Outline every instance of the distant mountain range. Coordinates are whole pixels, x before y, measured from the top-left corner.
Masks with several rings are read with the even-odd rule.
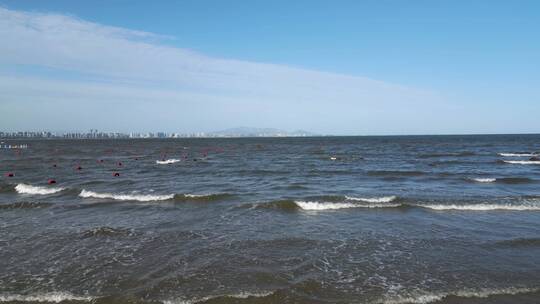
[[[262,128],[242,127],[238,127],[207,133],[211,136],[220,137],[297,137],[312,136],[316,136],[317,134],[302,130],[291,131],[291,132],[273,128]]]

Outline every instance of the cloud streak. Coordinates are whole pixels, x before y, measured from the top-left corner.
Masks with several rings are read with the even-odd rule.
[[[431,111],[440,111],[446,107],[439,96],[432,92],[360,77],[330,73],[279,65],[209,57],[189,50],[169,46],[161,42],[165,38],[155,34],[97,24],[60,14],[22,12],[0,8],[0,73],[0,108],[6,115],[0,123],[1,129],[22,129],[45,128],[58,130],[69,129],[107,128],[124,131],[131,130],[202,131],[245,125],[293,129],[302,128],[325,133],[418,133],[426,122],[436,123]]]

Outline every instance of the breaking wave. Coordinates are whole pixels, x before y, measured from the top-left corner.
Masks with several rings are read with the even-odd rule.
[[[496,179],[496,182],[504,183],[509,184],[513,184],[528,183],[533,182],[533,180],[529,178],[523,177],[510,177],[506,178],[500,178]]]
[[[483,183],[493,183],[516,184],[529,183],[533,182],[533,180],[529,178],[523,177],[509,177],[505,178],[470,178],[469,180],[474,182]]]
[[[512,160],[514,161],[508,160],[503,160],[504,163],[513,164],[530,165],[540,165],[540,161],[522,160]]]
[[[538,156],[538,154],[532,153],[522,152],[524,153],[498,153],[498,155],[505,157],[531,157]]]
[[[156,164],[171,164],[176,163],[181,161],[178,159],[168,159],[166,160],[156,160]]]
[[[152,194],[126,194],[104,193],[100,193],[83,189],[80,193],[79,196],[83,198],[88,198],[109,199],[125,201],[139,201],[143,202],[156,201],[165,201],[169,200],[182,201],[214,201],[224,199],[232,196],[231,194],[225,193],[199,194],[164,194],[160,195]]]
[[[495,178],[472,178],[469,180],[475,181],[473,182],[486,183],[492,183],[498,180]]]
[[[432,204],[430,205],[414,205],[416,206],[429,209],[436,210],[442,210],[440,211],[449,210],[488,211],[495,210],[512,210],[516,211],[535,210],[540,210],[540,204],[523,204],[519,205],[511,204],[468,204],[464,205],[452,204]]]
[[[105,193],[101,193],[90,191],[84,189],[80,192],[79,196],[83,198],[88,198],[109,199],[127,201],[139,201],[143,202],[154,201],[159,201],[170,200],[174,198],[174,194],[163,195],[141,194],[121,194]]]
[[[382,197],[368,198],[354,197],[350,196],[346,196],[344,197],[348,200],[359,201],[370,203],[388,203],[393,201],[397,199],[397,196],[388,196]]]
[[[17,184],[19,185],[15,186],[15,190],[20,194],[44,195],[47,195],[56,193],[65,190],[65,188],[57,187],[51,187],[35,186],[24,184]]]
[[[81,301],[88,302],[94,300],[94,298],[85,296],[80,296],[74,295],[70,293],[64,292],[51,292],[49,293],[34,294],[28,295],[8,294],[4,295],[0,293],[0,302],[39,302],[58,303],[66,301]]]
[[[498,210],[515,211],[525,211],[529,210],[534,211],[540,210],[540,204],[535,200],[521,200],[515,204],[507,203],[487,203],[465,204],[447,204],[443,203],[437,204],[432,204],[412,202],[408,202],[395,196],[387,196],[389,197],[369,198],[355,198],[355,200],[350,197],[345,197],[345,200],[338,201],[324,200],[279,200],[262,203],[246,204],[241,207],[260,209],[274,209],[284,211],[294,211],[299,210],[314,211],[337,210],[341,209],[358,208],[374,209],[379,208],[399,208],[404,209],[415,208],[419,208],[440,211],[494,211]]]
[[[454,292],[417,295],[403,296],[384,300],[380,303],[387,304],[424,304],[438,302],[450,297],[465,298],[486,298],[494,296],[511,295],[525,294],[529,293],[538,292],[539,288],[517,288],[509,287],[511,288],[491,289],[469,290],[465,290]]]
[[[204,297],[200,298],[186,300],[184,299],[178,299],[164,300],[162,304],[191,304],[211,302],[220,302],[228,300],[247,300],[259,298],[263,298],[268,297],[274,294],[274,292],[242,292],[235,294],[229,294],[209,296]]]
[[[232,197],[234,195],[227,193],[211,193],[207,194],[181,194],[175,195],[175,200],[180,201],[215,201],[224,199]]]

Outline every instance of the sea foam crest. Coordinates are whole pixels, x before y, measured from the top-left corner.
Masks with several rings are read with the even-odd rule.
[[[430,205],[416,205],[416,206],[429,209],[438,210],[458,210],[479,211],[502,210],[513,210],[517,211],[534,210],[540,210],[540,205],[536,204],[525,204],[521,205],[503,204],[473,204],[467,205],[447,204],[434,204]]]
[[[51,293],[46,293],[26,295],[10,294],[4,295],[0,294],[0,302],[48,302],[59,303],[65,301],[91,301],[95,298],[83,296],[78,296],[65,292],[49,292]]]
[[[497,181],[497,179],[495,178],[472,178],[471,180],[476,182],[483,183],[492,183]]]
[[[346,196],[344,197],[348,200],[359,201],[370,203],[388,203],[393,201],[397,199],[397,196],[373,197],[375,198],[364,198],[358,197]]]
[[[222,298],[242,299],[255,298],[261,298],[269,296],[275,292],[271,291],[269,292],[240,292],[236,294],[228,294],[208,296],[194,299],[187,300],[183,299],[175,299],[165,300],[161,302],[164,304],[191,304],[200,303],[215,299]]]
[[[116,200],[140,201],[143,202],[152,201],[156,201],[169,200],[174,198],[174,194],[162,195],[138,194],[121,194],[105,193],[101,193],[90,191],[84,189],[80,192],[79,196],[85,198],[113,199]]]
[[[540,161],[522,160],[513,160],[515,161],[508,160],[504,160],[505,163],[513,164],[530,165],[540,165]]]
[[[66,188],[55,187],[51,187],[35,186],[24,184],[17,184],[15,188],[16,191],[21,194],[45,195],[53,194],[64,190]]]
[[[156,160],[156,164],[172,164],[177,162],[181,162],[180,161],[179,159],[169,159],[165,160]]]
[[[511,288],[491,289],[469,290],[465,290],[454,292],[429,294],[414,296],[415,295],[399,297],[392,299],[388,299],[381,302],[387,304],[404,304],[408,303],[421,304],[426,304],[440,301],[449,296],[454,296],[464,298],[486,298],[491,296],[502,295],[514,295],[535,292],[539,290],[538,288],[519,288],[509,287]]]
[[[538,156],[537,154],[531,153],[497,153],[501,156],[506,157],[531,157]]]
[[[295,204],[299,207],[304,210],[320,210],[318,211],[327,210],[331,210],[351,208],[392,208],[402,206],[399,204],[377,203],[364,204],[341,202],[337,203],[327,202],[302,201],[295,201]]]

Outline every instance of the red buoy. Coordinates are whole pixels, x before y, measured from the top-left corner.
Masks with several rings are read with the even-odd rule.
[[[120,175],[120,173],[116,172],[114,172],[113,175],[115,177],[119,177]]]
[[[56,180],[52,179],[49,179],[48,182],[48,184],[56,184]]]
[[[14,177],[14,173],[10,172],[9,172],[4,175],[7,177]]]

